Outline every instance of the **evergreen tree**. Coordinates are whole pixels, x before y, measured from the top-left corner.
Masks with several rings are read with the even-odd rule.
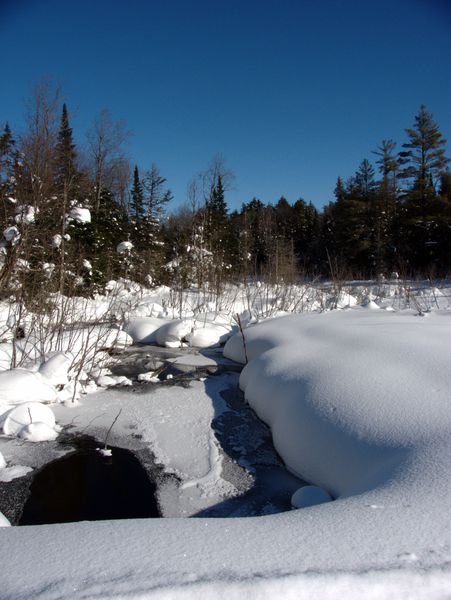
[[[379,147],[373,153],[380,157],[375,161],[379,166],[379,171],[382,177],[378,184],[378,188],[374,201],[374,209],[371,216],[375,234],[374,241],[375,267],[378,275],[394,268],[396,261],[396,234],[397,180],[399,165],[397,157],[394,153],[397,143],[389,139],[382,141]]]
[[[412,271],[416,270],[424,275],[426,271],[437,268],[440,261],[438,253],[440,246],[437,233],[443,218],[443,206],[438,197],[436,190],[441,175],[450,161],[445,155],[445,146],[446,142],[431,114],[423,104],[416,116],[414,127],[405,130],[410,140],[402,146],[407,149],[399,153],[399,161],[401,166],[400,177],[410,182],[410,186],[402,195],[399,213],[399,236],[403,241],[402,258]]]
[[[142,222],[145,216],[144,197],[144,193],[142,184],[140,179],[139,174],[138,166],[135,165],[133,176],[133,186],[131,190],[130,215],[135,224]]]
[[[225,199],[225,195],[221,176],[219,173],[215,184],[212,188],[209,196],[206,202],[205,208],[206,218],[206,238],[209,243],[211,251],[223,255],[225,250],[225,245],[229,231],[228,228],[227,205]]]
[[[403,168],[400,173],[401,178],[413,180],[413,189],[418,192],[422,199],[426,199],[431,194],[431,188],[435,190],[435,186],[450,160],[445,155],[446,141],[440,132],[437,124],[434,120],[432,115],[423,104],[415,118],[414,127],[405,130],[410,140],[402,145],[405,150],[399,153],[399,163]]]
[[[374,177],[374,169],[369,161],[365,158],[361,163],[355,175],[354,180],[355,185],[358,189],[362,198],[368,200],[373,192],[374,192],[376,187],[376,183]]]
[[[6,122],[3,133],[0,137],[0,197],[2,208],[0,217],[4,227],[9,222],[12,203],[7,199],[14,196],[16,185],[16,180],[17,154],[15,148],[15,141],[8,123]]]
[[[73,137],[72,130],[69,124],[69,118],[66,104],[63,105],[60,127],[58,133],[58,139],[56,147],[55,160],[56,170],[55,175],[57,187],[64,193],[67,193],[69,189],[74,187],[75,179],[77,172],[75,164],[76,156],[75,145],[73,142]]]

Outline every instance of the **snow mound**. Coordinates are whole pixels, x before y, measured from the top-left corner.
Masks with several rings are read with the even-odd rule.
[[[33,442],[52,441],[56,439],[58,435],[57,431],[46,423],[40,422],[32,423],[25,426],[18,432],[18,437],[27,441]]]
[[[241,374],[240,384],[249,403],[270,427],[276,448],[290,469],[307,480],[328,490],[336,497],[348,496],[383,487],[411,458],[414,451],[419,453],[434,444],[438,458],[451,450],[445,441],[451,432],[451,409],[449,404],[451,348],[449,342],[451,330],[451,313],[433,314],[426,320],[417,318],[411,314],[380,311],[353,310],[319,315],[311,314],[291,316],[265,322],[245,330],[246,348],[249,362]],[[241,336],[234,336],[225,346],[224,355],[244,363],[244,350]],[[417,501],[425,496],[424,481],[419,488]]]
[[[68,371],[73,359],[68,355],[61,352],[57,352],[39,366],[39,373],[49,381],[53,385],[64,385],[68,384]]]
[[[291,498],[291,503],[294,508],[305,508],[318,505],[332,500],[330,494],[325,490],[317,486],[304,486],[296,491]]]
[[[183,340],[186,339],[193,329],[194,323],[192,320],[174,320],[164,325],[157,330],[155,335],[157,344],[169,348],[180,347]]]
[[[56,392],[53,386],[49,385],[39,374],[23,369],[15,369],[6,371],[0,372],[0,403],[15,404],[32,401],[33,402],[52,402],[56,401]]]
[[[208,323],[205,326],[196,328],[188,334],[187,339],[188,342],[191,347],[201,348],[216,347],[222,344],[230,337],[231,331],[224,326]]]
[[[156,333],[159,328],[171,321],[155,317],[139,317],[130,319],[125,326],[125,331],[132,339],[135,342],[146,344],[156,343]]]
[[[12,436],[20,435],[23,429],[35,424],[38,425],[44,425],[54,431],[55,427],[55,416],[50,408],[38,402],[26,402],[15,407],[2,416],[3,424],[3,432],[5,435]],[[37,428],[32,428],[31,433]],[[43,428],[39,428],[35,433],[39,433],[38,430]]]
[[[2,468],[6,467],[6,462],[4,458],[2,453],[0,451],[0,469],[4,469]]]

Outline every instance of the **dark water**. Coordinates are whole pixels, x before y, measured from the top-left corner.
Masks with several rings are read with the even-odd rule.
[[[149,478],[137,458],[130,451],[112,446],[112,457],[105,457],[93,448],[82,448],[47,465],[36,475],[30,489],[31,493],[24,507],[19,525],[32,525],[71,522],[86,520],[102,520],[159,517],[160,515],[155,496],[156,486]]]

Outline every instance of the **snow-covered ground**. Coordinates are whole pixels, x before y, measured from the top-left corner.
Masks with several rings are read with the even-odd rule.
[[[425,286],[400,286],[397,282],[374,286],[366,282],[338,290],[330,287],[277,290],[259,287],[232,292],[221,305],[188,293],[176,305],[170,291],[148,292],[126,310],[127,330],[134,340],[159,333],[154,319],[163,319],[158,342],[170,348],[194,340],[197,329],[203,346],[219,343],[232,333],[223,354],[236,361],[247,362],[239,381],[248,402],[271,429],[275,447],[292,471],[331,496],[331,501],[278,514],[235,519],[152,519],[1,528],[0,533],[0,563],[2,570],[2,599],[46,598],[213,598],[447,598],[451,587],[451,482],[448,474],[451,455],[451,343],[451,313],[447,291]],[[128,432],[139,435],[141,444],[150,443],[156,456],[181,481],[178,508],[173,489],[166,489],[166,502],[181,514],[195,514],[233,494],[233,477],[226,477],[223,454],[209,424],[227,408],[219,392],[233,383],[234,374],[191,383],[188,388],[161,386],[134,393],[129,389],[82,396],[80,406],[50,405],[59,426],[71,423],[105,432],[121,406],[124,410],[113,431],[118,438]],[[29,372],[57,397],[73,376],[69,368],[57,375],[44,365],[21,365],[32,371],[5,372],[6,378],[20,377],[29,391]],[[35,419],[27,420],[28,408],[13,433],[2,440],[7,464],[1,470],[24,465],[24,442],[10,436],[28,432]],[[83,392],[102,384],[101,376],[111,376],[107,384],[119,383],[112,372],[100,373],[93,356],[93,374],[86,373]],[[3,400],[5,420],[22,400],[16,388],[13,407],[6,390]],[[306,507],[313,489],[303,488],[295,503]],[[151,381],[159,366],[142,364]],[[245,343],[232,318],[239,313]],[[273,318],[294,309],[303,314]],[[245,490],[245,476],[235,488]],[[56,427],[44,416],[47,427]]]

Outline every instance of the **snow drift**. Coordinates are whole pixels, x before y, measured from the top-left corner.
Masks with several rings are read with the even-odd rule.
[[[450,450],[451,408],[449,403],[451,350],[451,314],[433,314],[424,319],[411,314],[357,309],[352,311],[290,316],[272,320],[244,330],[248,363],[241,375],[240,383],[248,402],[271,428],[276,449],[293,472],[326,489],[337,498],[361,493],[404,477],[407,468],[412,472],[412,458],[433,445],[441,455]],[[244,363],[244,346],[241,336],[237,335],[226,344],[224,355]]]

